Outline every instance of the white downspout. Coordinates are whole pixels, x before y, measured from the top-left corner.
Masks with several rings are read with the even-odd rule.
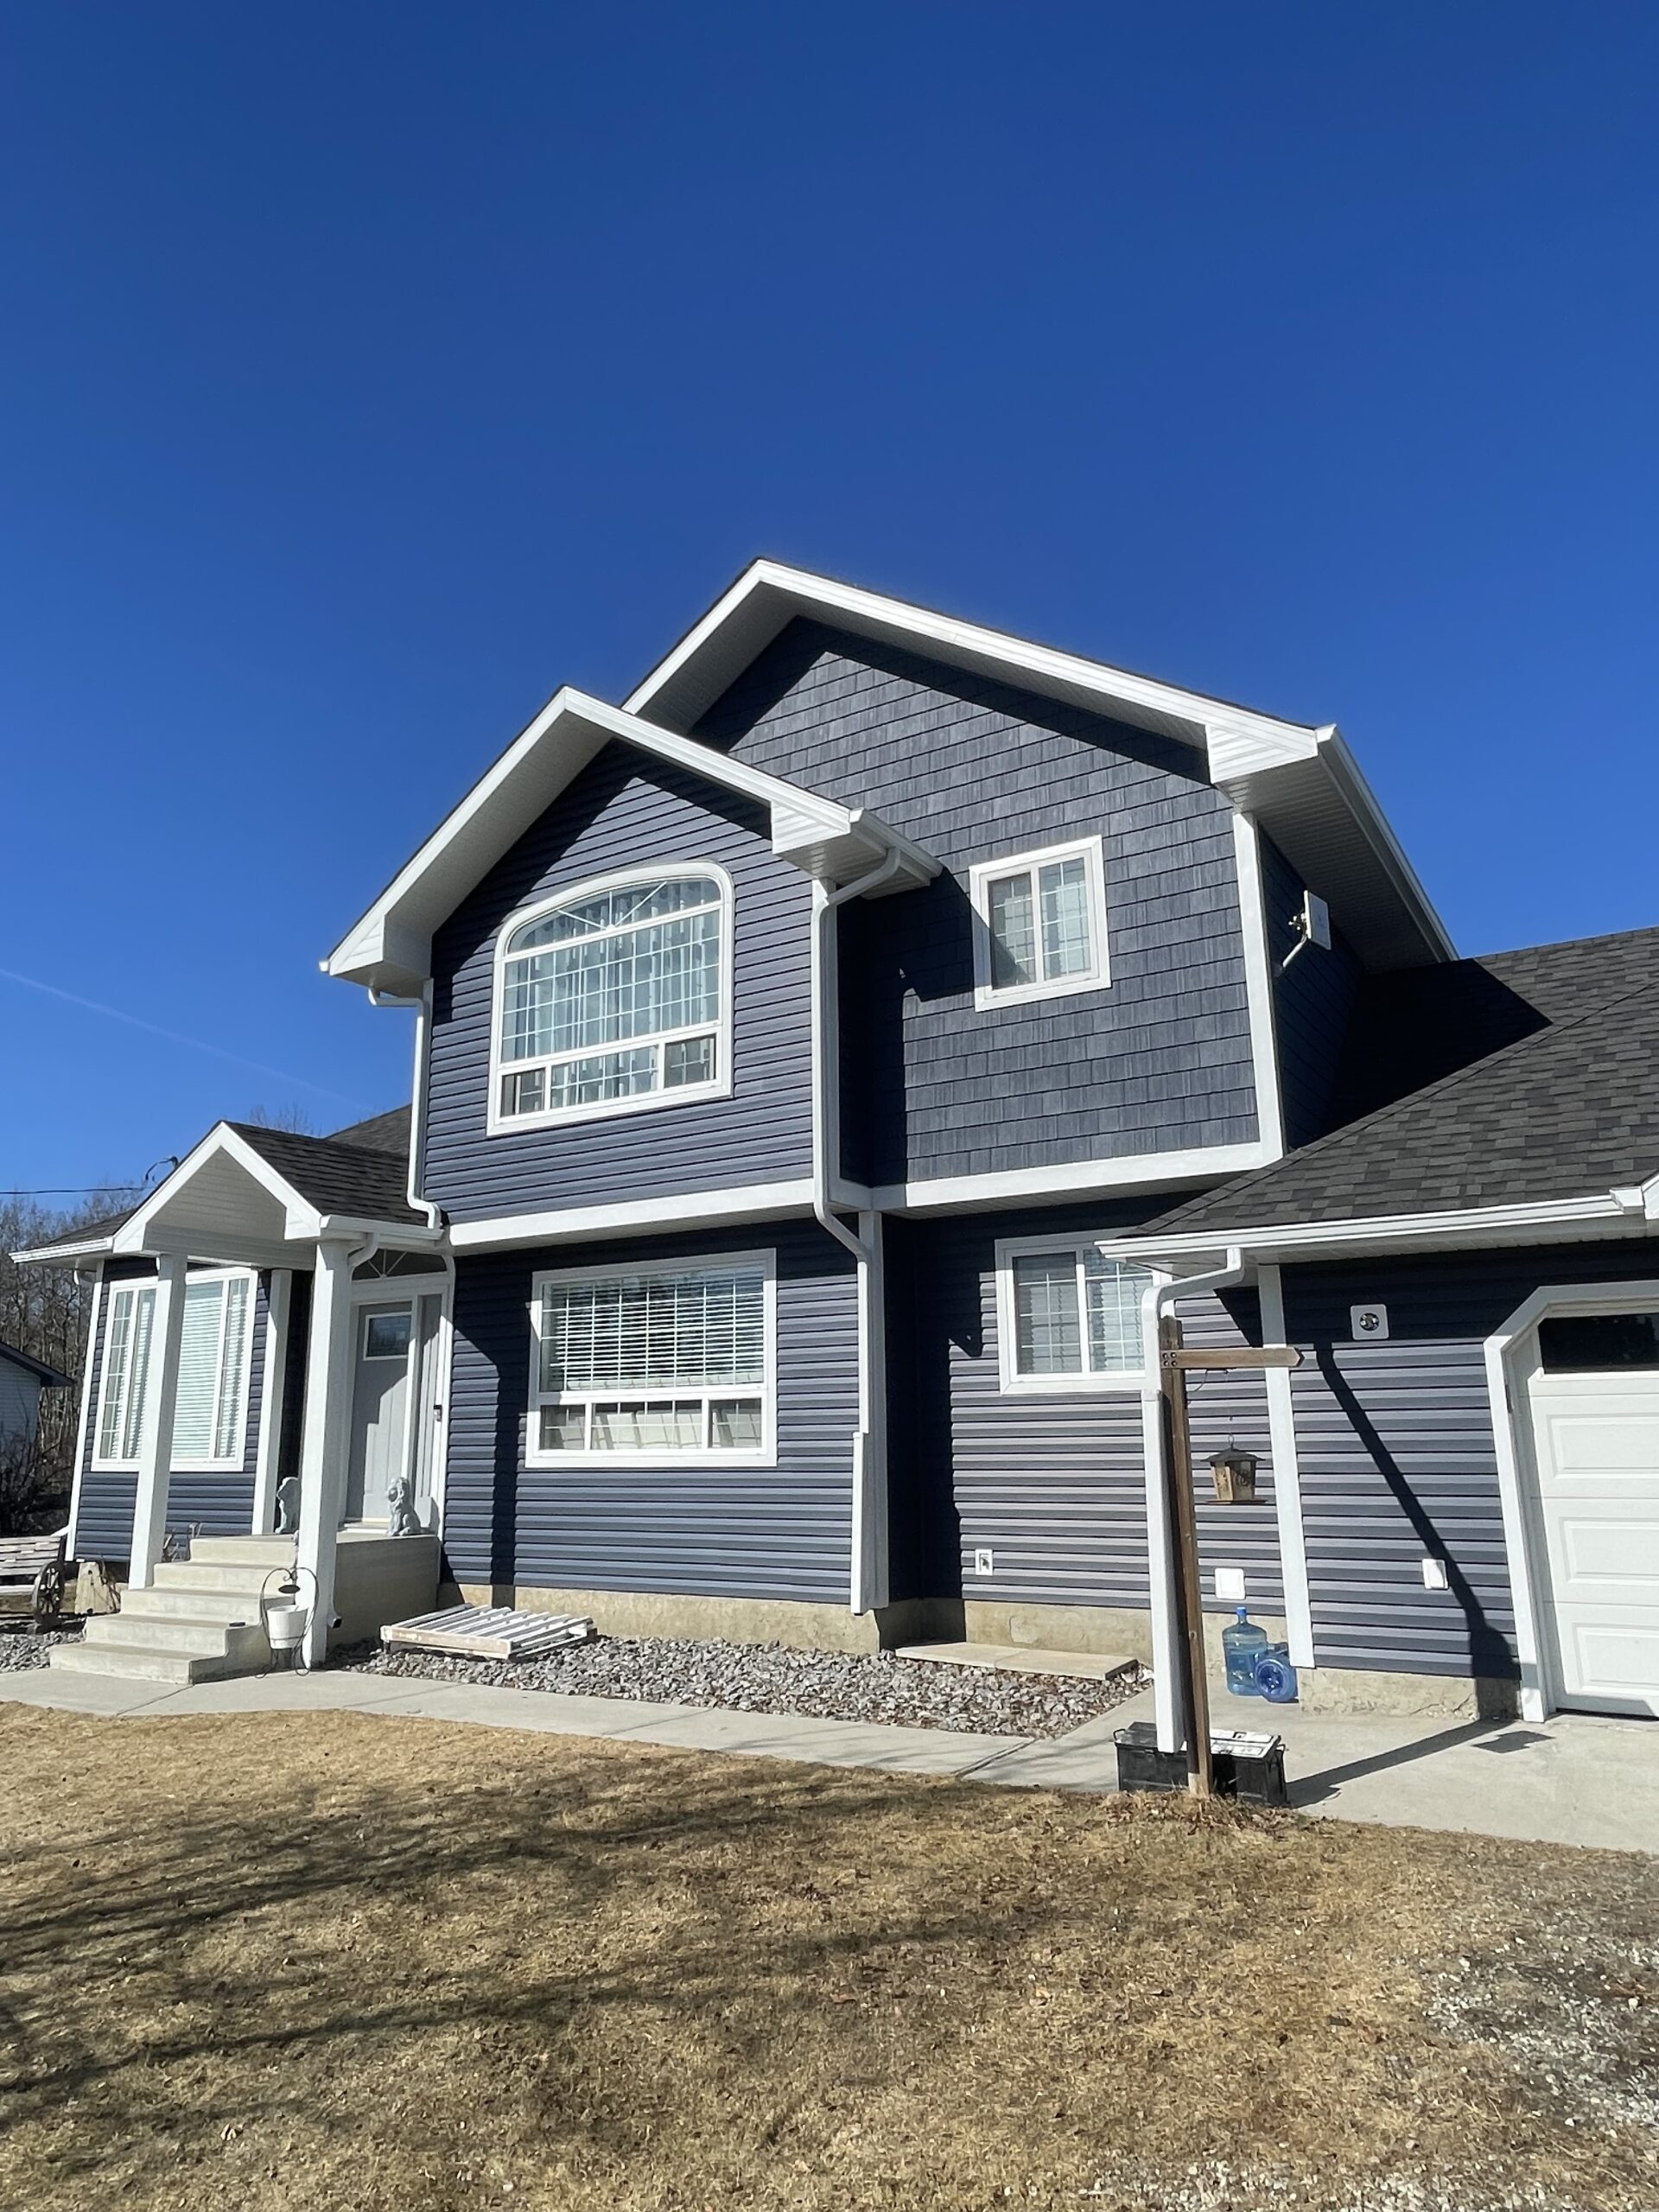
[[[433,988],[429,980],[424,983],[418,997],[397,996],[372,987],[368,995],[374,1007],[416,1010],[417,1014],[411,1097],[411,1118],[407,1189],[410,1205],[425,1214],[427,1229],[436,1233],[443,1227],[440,1208],[423,1196],[418,1187],[418,1167],[424,1131],[426,1086],[429,1070],[429,1041],[432,1020]]]
[[[831,1139],[838,1154],[839,1116],[832,1109],[831,1084],[838,1080],[830,1045],[835,969],[830,918],[837,907],[890,881],[902,865],[903,855],[893,847],[874,869],[831,892],[818,879],[813,880],[810,958],[811,1130],[811,1201],[814,1216],[823,1229],[855,1256],[857,1269],[858,1333],[858,1425],[853,1439],[852,1515],[849,1611],[858,1616],[887,1601],[879,1540],[885,1508],[884,1443],[877,1417],[882,1332],[873,1305],[881,1290],[877,1256],[880,1217],[874,1212],[860,1213],[861,1235],[838,1219],[831,1205]]]
[[[1142,1295],[1141,1310],[1143,1357],[1147,1381],[1142,1400],[1150,1605],[1155,1717],[1160,1750],[1171,1753],[1181,1748],[1182,1720],[1176,1689],[1177,1673],[1185,1656],[1179,1626],[1179,1564],[1171,1519],[1162,1409],[1160,1324],[1179,1298],[1234,1286],[1243,1280],[1244,1264],[1242,1247],[1228,1246],[1223,1267],[1208,1272],[1155,1283]],[[1190,1470],[1182,1470],[1182,1479],[1190,1479]]]

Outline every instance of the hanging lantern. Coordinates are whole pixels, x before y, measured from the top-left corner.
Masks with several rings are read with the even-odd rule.
[[[1255,1483],[1257,1459],[1254,1453],[1230,1446],[1226,1451],[1212,1455],[1209,1459],[1217,1500],[1222,1503],[1240,1505],[1257,1503]]]

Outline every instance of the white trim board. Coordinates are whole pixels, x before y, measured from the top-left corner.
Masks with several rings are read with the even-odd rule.
[[[1275,1156],[1282,1158],[1286,1147],[1276,1003],[1259,833],[1253,817],[1235,808],[1232,822],[1257,1119],[1263,1141],[1276,1147]]]
[[[702,1192],[452,1223],[448,1234],[454,1250],[504,1249],[579,1239],[630,1236],[655,1230],[712,1228],[759,1219],[801,1216],[812,1211],[813,1186],[810,1177],[790,1181]],[[838,1209],[860,1210],[871,1203],[868,1191],[841,1185],[831,1200]]]
[[[90,1470],[94,1440],[90,1423],[94,1395],[94,1353],[99,1348],[99,1328],[101,1318],[105,1288],[104,1268],[101,1260],[94,1274],[85,1349],[77,1442],[66,1543],[66,1557],[76,1560],[79,1512],[85,1476]]]
[[[1049,1166],[953,1177],[925,1178],[903,1184],[879,1185],[872,1194],[874,1205],[886,1211],[916,1213],[1071,1198],[1085,1199],[1116,1191],[1164,1186],[1173,1191],[1187,1183],[1226,1179],[1272,1163],[1277,1155],[1258,1140],[1248,1143],[1179,1151],[1122,1155]],[[1121,1256],[1145,1259],[1151,1247],[1132,1253],[1126,1247]],[[1196,1249],[1213,1249],[1222,1240],[1212,1239]]]
[[[1291,1370],[1268,1367],[1265,1371],[1270,1453],[1277,1523],[1284,1612],[1291,1662],[1300,1669],[1316,1665]],[[1263,1265],[1258,1269],[1257,1281],[1263,1346],[1287,1343],[1281,1274],[1277,1266]]]
[[[1541,1722],[1560,1702],[1551,1638],[1540,1633],[1547,1581],[1540,1567],[1541,1546],[1535,1542],[1529,1496],[1531,1446],[1526,1384],[1519,1373],[1517,1354],[1529,1344],[1539,1320],[1555,1310],[1614,1312],[1640,1310],[1659,1306],[1659,1280],[1541,1286],[1529,1295],[1484,1343],[1483,1351],[1497,1459],[1500,1503],[1511,1586],[1516,1649],[1521,1669],[1522,1718]]]
[[[1625,1190],[1564,1199],[1338,1221],[1134,1235],[1116,1240],[1112,1249],[1121,1255],[1201,1255],[1236,1246],[1261,1258],[1294,1259],[1350,1247],[1370,1253],[1410,1248],[1456,1249],[1516,1242],[1562,1241],[1621,1234],[1653,1235],[1656,1214],[1650,1210],[1656,1183]]]

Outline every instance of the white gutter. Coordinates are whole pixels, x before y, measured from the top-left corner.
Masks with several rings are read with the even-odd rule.
[[[839,1116],[831,1086],[839,1083],[830,1046],[837,1014],[831,995],[836,975],[830,918],[841,905],[879,889],[899,872],[906,855],[895,846],[874,869],[831,892],[816,878],[812,888],[810,963],[811,1206],[821,1226],[854,1255],[857,1266],[858,1337],[858,1427],[853,1440],[853,1482],[849,1610],[857,1616],[885,1602],[885,1386],[881,1320],[876,1304],[881,1294],[879,1246],[880,1215],[873,1211],[860,1213],[857,1234],[840,1220],[831,1206],[831,1139],[838,1156]]]
[[[1170,1491],[1162,1405],[1160,1324],[1180,1298],[1232,1286],[1243,1281],[1244,1255],[1236,1244],[1229,1246],[1224,1266],[1205,1273],[1154,1283],[1143,1295],[1141,1311],[1143,1358],[1147,1380],[1142,1397],[1150,1605],[1155,1717],[1160,1750],[1171,1753],[1181,1748],[1183,1722],[1177,1683],[1186,1657],[1180,1630],[1180,1566],[1170,1512]],[[1191,1470],[1181,1470],[1181,1479],[1191,1480]]]

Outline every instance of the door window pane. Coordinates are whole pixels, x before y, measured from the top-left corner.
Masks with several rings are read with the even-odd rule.
[[[368,1359],[404,1359],[408,1352],[411,1333],[411,1313],[406,1310],[403,1312],[370,1314],[365,1317],[363,1354]]]

